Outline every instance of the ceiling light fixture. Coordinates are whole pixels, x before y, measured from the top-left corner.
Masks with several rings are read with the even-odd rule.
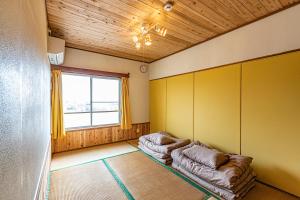
[[[150,27],[150,25],[145,23],[143,25],[142,23],[141,30],[141,34],[145,35],[146,34],[147,34],[152,27]]]
[[[167,33],[167,29],[157,23],[143,23],[143,24],[135,30],[139,30],[132,35],[132,39],[135,45],[136,49],[140,49],[142,46],[143,45],[150,46],[152,43],[152,41],[150,33],[154,33],[153,32],[163,37],[165,37]],[[163,7],[165,11],[170,12],[172,9],[174,4],[173,1],[167,1],[164,5]]]
[[[140,42],[136,42],[135,45],[136,48],[139,49],[141,48],[141,43]]]
[[[134,35],[133,38],[132,38],[134,43],[137,43],[139,40],[138,36]]]
[[[162,28],[160,27],[156,28],[155,27],[155,31],[160,35],[164,37],[165,37],[166,33],[167,33],[167,29],[163,27]]]
[[[154,25],[146,24],[145,23],[139,28],[139,32],[135,33],[132,37],[132,39],[135,45],[136,49],[140,49],[142,45],[150,46],[152,43],[151,34],[149,33],[153,32],[163,37],[165,37],[167,33],[167,29],[164,27],[158,24],[152,24]]]
[[[171,1],[167,1],[164,6],[164,10],[168,12],[170,12],[172,10],[173,6],[174,3]]]
[[[150,46],[152,43],[150,34],[147,34],[144,40],[146,46]]]

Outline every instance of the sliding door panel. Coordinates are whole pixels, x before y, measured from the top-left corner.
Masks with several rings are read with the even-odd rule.
[[[240,153],[240,64],[236,64],[219,68],[212,69],[196,72],[195,74],[194,113],[194,139],[213,146],[223,151],[227,152]]]
[[[254,167],[260,180],[267,183],[296,195],[300,197],[300,51],[296,52],[247,62],[242,65],[242,130],[241,134],[242,144],[242,153],[254,157]]]
[[[168,78],[167,79],[167,109],[166,126],[166,130],[176,137],[193,139],[193,73],[191,73]]]
[[[156,80],[150,81],[150,132],[165,131],[166,108],[166,79],[158,79],[160,80]]]

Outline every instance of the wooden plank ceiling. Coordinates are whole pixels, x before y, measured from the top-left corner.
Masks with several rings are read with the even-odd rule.
[[[163,6],[166,0],[46,0],[48,20],[50,29],[52,30],[52,36],[64,39],[66,40],[66,46],[130,59],[149,62],[159,59],[207,40],[274,13],[297,4],[300,0],[175,0],[173,9],[170,13],[163,10]],[[168,32],[165,38],[156,34],[151,34],[152,38],[152,45],[138,50],[136,49],[132,40],[133,34],[138,31],[142,23],[149,22],[157,23],[167,28]]]

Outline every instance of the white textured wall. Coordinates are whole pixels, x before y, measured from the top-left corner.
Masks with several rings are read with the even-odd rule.
[[[44,164],[50,140],[50,92],[51,80],[50,67],[47,55],[47,30],[46,9],[44,0],[0,0],[0,200],[32,200],[36,198]]]
[[[130,97],[132,117],[133,123],[140,123],[149,121],[148,100],[149,96],[148,87],[149,89],[148,73],[140,73],[140,66],[142,63],[126,59],[118,58],[101,54],[94,53],[70,48],[66,48],[64,64],[65,66],[92,69],[104,71],[124,73],[130,73],[129,83]]]
[[[213,39],[165,58],[157,61],[150,64],[149,73],[149,78],[154,79],[203,69],[241,61],[259,57],[283,52],[300,48],[300,4],[293,7],[253,23]]]

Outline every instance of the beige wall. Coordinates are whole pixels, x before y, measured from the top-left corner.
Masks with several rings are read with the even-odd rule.
[[[300,28],[299,24],[300,14],[300,5],[298,5],[243,27],[188,49],[150,64],[149,76],[150,80],[178,74],[199,70],[203,69],[228,64],[268,55],[279,53],[300,48]]]
[[[62,65],[73,67],[77,67],[91,69],[106,71],[115,72],[126,73],[130,73],[130,77],[129,81],[130,87],[130,95],[131,107],[133,123],[137,123],[148,122],[149,120],[148,101],[149,103],[149,88],[148,73],[140,73],[140,65],[143,63],[125,59],[120,58],[84,51],[71,48],[66,48],[64,64]]]

